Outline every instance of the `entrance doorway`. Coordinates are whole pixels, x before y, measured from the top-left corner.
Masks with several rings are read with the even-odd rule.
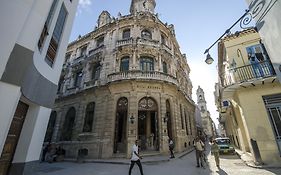
[[[281,94],[275,94],[277,95],[272,95],[263,97],[264,102],[267,109],[268,114],[269,116],[273,131],[274,131],[275,136],[276,140],[279,150],[279,154],[281,155]]]
[[[127,98],[123,97],[119,99],[117,103],[117,108],[115,124],[115,129],[114,144],[114,148],[113,152],[116,153],[126,153],[127,143],[127,135],[126,137],[127,131],[127,116],[128,106],[128,102]]]
[[[145,97],[139,101],[138,112],[138,138],[140,141],[140,147],[142,151],[158,151],[159,149],[159,133],[157,110],[157,105],[155,101],[151,98]]]
[[[29,106],[26,104],[20,101],[19,102],[11,124],[6,140],[4,146],[0,159],[0,175],[4,175],[8,174],[9,169],[12,162],[15,151],[19,138],[22,128],[28,109]]]

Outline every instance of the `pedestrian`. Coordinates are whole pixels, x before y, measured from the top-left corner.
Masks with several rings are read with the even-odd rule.
[[[212,141],[211,139],[211,154],[213,154],[214,155],[217,168],[220,168],[219,152],[219,147],[216,142],[214,138]]]
[[[42,153],[41,162],[44,162],[45,161],[45,157],[47,152],[50,148],[51,144],[49,142],[48,144],[44,146]]]
[[[173,151],[174,147],[174,143],[172,139],[170,137],[169,139],[169,146],[170,154],[170,158],[175,158]]]
[[[140,160],[141,159],[143,158],[139,155],[138,140],[136,140],[134,145],[132,147],[132,151],[131,164],[129,170],[129,175],[131,175],[131,171],[133,168],[136,162],[137,166],[138,165],[141,175],[143,175],[143,171],[142,166]]]
[[[200,167],[199,165],[201,165],[201,168],[202,166],[203,168],[203,164],[202,161],[203,163],[203,158],[204,144],[200,139],[198,136],[197,136],[194,141],[194,146],[196,153],[196,157],[197,167]],[[199,158],[200,160],[200,164],[199,163]]]

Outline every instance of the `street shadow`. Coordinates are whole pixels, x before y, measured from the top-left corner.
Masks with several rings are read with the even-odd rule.
[[[218,173],[216,174],[223,175],[228,175],[223,169],[219,168],[219,170],[215,171]]]
[[[219,158],[220,156],[220,159],[238,159],[240,158],[236,155],[230,155],[224,154],[220,154]]]
[[[265,168],[265,170],[272,173],[278,175],[276,174],[281,174],[281,167],[279,168],[275,167],[277,168]]]

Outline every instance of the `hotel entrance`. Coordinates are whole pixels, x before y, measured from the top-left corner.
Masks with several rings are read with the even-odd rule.
[[[140,142],[140,147],[142,151],[159,151],[159,131],[158,126],[157,105],[155,101],[151,98],[145,97],[139,101],[138,112],[138,138]]]

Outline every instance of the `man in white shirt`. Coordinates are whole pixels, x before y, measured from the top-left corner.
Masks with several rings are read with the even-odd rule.
[[[199,164],[199,158],[200,160],[201,168],[202,166],[203,168],[202,160],[203,162],[202,158],[203,154],[202,156],[204,149],[204,143],[200,140],[201,139],[197,136],[194,141],[194,146],[196,151],[196,155],[197,167],[200,167]]]
[[[134,166],[135,163],[138,165],[141,175],[143,175],[142,165],[141,164],[140,159],[141,159],[143,158],[139,155],[138,146],[138,140],[136,140],[135,143],[132,148],[132,152],[131,163],[129,171],[129,175],[131,175],[131,171]]]

